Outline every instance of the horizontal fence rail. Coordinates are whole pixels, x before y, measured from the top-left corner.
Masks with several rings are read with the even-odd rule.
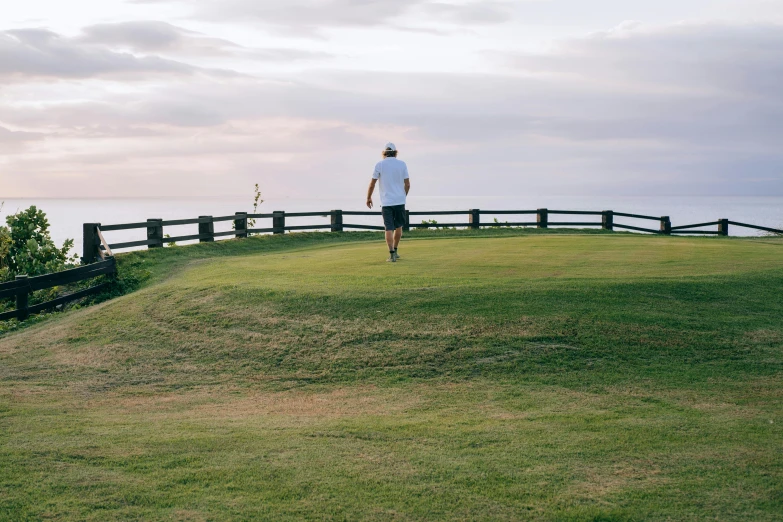
[[[780,235],[783,234],[783,230],[776,229],[767,227],[759,226],[748,224],[727,220],[727,224],[740,227],[758,230]]]
[[[719,225],[721,221],[710,222],[683,226],[672,227],[672,232],[685,229],[690,229]]]
[[[657,221],[661,219],[660,217],[651,216],[634,214],[615,212],[613,212],[613,215],[619,217],[624,217],[637,219],[641,219],[652,220]]]
[[[571,215],[603,215],[603,212],[587,211],[576,211],[554,210],[548,210],[548,214]]]
[[[431,215],[429,216],[436,215],[466,215],[470,214],[470,211],[432,211],[428,212],[424,211],[409,211],[409,215]]]
[[[620,229],[637,231],[649,233],[661,233],[661,231],[647,228],[632,226],[628,225],[614,224],[614,228],[618,228]]]
[[[50,274],[32,277],[24,275],[17,276],[15,281],[0,284],[0,299],[16,298],[16,310],[0,313],[0,320],[17,319],[21,321],[27,319],[30,315],[55,308],[70,302],[104,291],[110,283],[103,283],[65,295],[43,303],[33,305],[29,305],[29,294],[34,291],[53,288],[87,280],[104,275],[113,275],[117,273],[116,263],[114,257],[108,257],[104,260],[80,267]]]
[[[292,231],[315,230],[328,230],[332,232],[342,232],[348,230],[360,230],[383,231],[384,226],[346,222],[346,218],[357,216],[374,216],[380,219],[382,213],[378,211],[354,211],[330,210],[328,211],[292,212],[278,211],[254,214],[238,212],[232,216],[201,216],[197,218],[172,220],[154,219],[136,223],[105,225],[90,223],[84,224],[84,240],[83,263],[93,262],[114,250],[138,247],[159,248],[165,244],[186,241],[213,242],[216,238],[230,237],[243,238],[251,234],[282,234]],[[611,211],[557,210],[543,208],[534,210],[486,210],[474,209],[462,210],[406,211],[403,229],[457,228],[526,227],[548,228],[553,227],[599,227],[605,230],[622,230],[665,235],[683,234],[728,236],[729,225],[779,234],[783,234],[782,230],[736,222],[726,219],[690,225],[673,226],[668,216],[654,216]],[[146,238],[122,242],[106,243],[101,232],[146,229]],[[167,237],[162,233],[165,226],[198,225],[197,233]],[[468,219],[452,223],[440,223],[433,220],[413,224],[410,218],[421,216],[464,216]],[[328,223],[298,224],[286,224],[286,218],[307,218],[328,218]],[[659,223],[657,228],[621,223],[616,222],[618,218],[653,221]],[[484,216],[520,216],[521,220],[501,222],[495,217],[492,222],[481,221]],[[233,221],[233,230],[215,233],[214,223]],[[584,221],[577,218],[572,221],[567,216],[585,216]],[[703,228],[717,225],[717,230],[703,230]],[[553,220],[557,216],[566,216],[563,220]],[[257,220],[266,222],[255,224]]]

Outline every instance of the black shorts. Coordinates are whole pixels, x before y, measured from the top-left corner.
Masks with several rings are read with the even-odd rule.
[[[382,212],[385,229],[387,231],[391,231],[404,226],[405,222],[405,205],[397,205],[393,206],[386,206],[382,207]]]

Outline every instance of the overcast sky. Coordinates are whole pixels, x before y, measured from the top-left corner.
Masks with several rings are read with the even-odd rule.
[[[258,182],[266,197],[361,197],[384,143],[394,141],[407,161],[417,195],[609,194],[783,195],[783,0],[471,0],[27,0],[4,5],[0,19],[0,197],[224,196],[249,194]]]

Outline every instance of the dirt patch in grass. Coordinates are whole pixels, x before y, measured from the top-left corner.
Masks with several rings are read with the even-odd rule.
[[[576,481],[563,491],[562,498],[594,502],[608,506],[615,504],[610,500],[629,490],[644,490],[655,489],[671,482],[670,478],[663,476],[660,467],[652,461],[635,460],[604,467],[593,467],[582,470],[584,480]]]

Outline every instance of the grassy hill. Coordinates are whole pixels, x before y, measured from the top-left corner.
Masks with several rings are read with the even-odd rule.
[[[298,234],[147,251],[120,256],[120,270],[130,282],[143,281],[142,289],[123,297],[70,313],[0,338],[0,519],[147,520],[325,519],[624,520],[655,519],[781,520],[783,511],[783,244],[780,240],[654,237],[625,234],[567,234],[503,230],[471,232],[421,232],[402,242],[400,263],[384,263],[384,247],[377,234]]]

